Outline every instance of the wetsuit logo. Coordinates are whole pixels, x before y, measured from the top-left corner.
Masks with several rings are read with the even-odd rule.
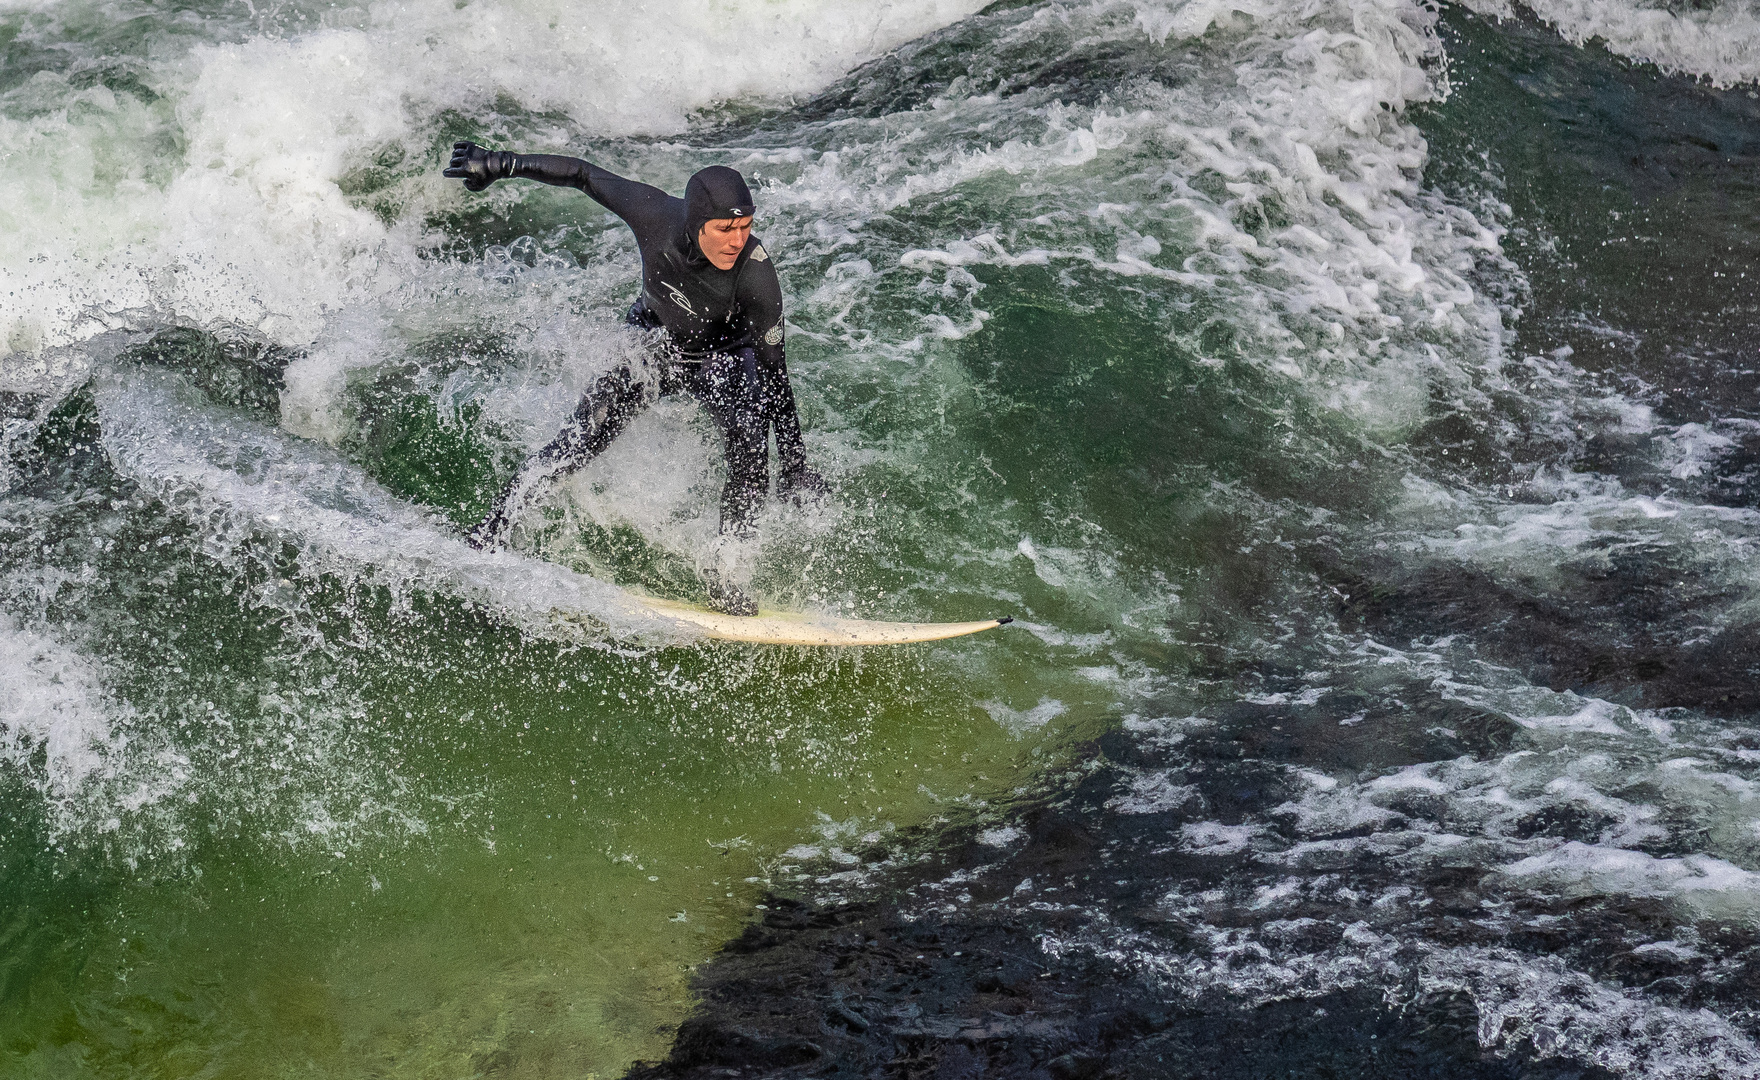
[[[672,283],[662,282],[663,287],[669,292],[672,301],[686,312],[694,316],[698,314],[685,295]]]
[[[783,339],[783,332],[782,323],[780,322],[765,332],[763,339],[766,344],[774,346],[780,344]]]
[[[749,260],[756,262],[765,262],[768,258],[767,252],[761,244],[757,244],[754,248]]]

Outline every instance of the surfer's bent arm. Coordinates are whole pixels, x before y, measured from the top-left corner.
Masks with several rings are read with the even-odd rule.
[[[809,473],[796,404],[786,369],[784,342],[785,335],[781,287],[774,267],[760,242],[740,275],[738,305],[745,317],[762,384],[767,418],[774,426],[784,483],[788,484],[807,479]],[[816,475],[812,473],[809,486],[822,486]]]

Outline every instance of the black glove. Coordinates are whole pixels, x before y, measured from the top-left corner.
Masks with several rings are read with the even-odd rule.
[[[494,181],[512,176],[515,156],[510,152],[488,150],[472,142],[460,140],[454,143],[450,163],[443,173],[444,177],[464,180],[465,187],[472,192],[482,191]]]
[[[778,478],[778,495],[782,498],[791,500],[798,506],[809,501],[820,502],[830,493],[830,485],[821,475],[811,468],[803,465],[795,469],[785,469]]]

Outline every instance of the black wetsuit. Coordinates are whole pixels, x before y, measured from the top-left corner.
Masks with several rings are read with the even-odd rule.
[[[747,529],[768,487],[768,432],[775,427],[784,490],[821,487],[823,482],[809,468],[784,358],[782,297],[777,274],[761,241],[751,235],[731,269],[717,269],[700,250],[696,238],[705,221],[751,216],[751,197],[742,177],[732,169],[713,167],[692,176],[685,200],[571,157],[488,152],[473,144],[459,143],[446,173],[476,191],[501,178],[525,178],[581,190],[624,220],[635,234],[643,263],[643,290],[625,320],[640,329],[664,330],[669,341],[651,372],[622,367],[594,382],[559,435],[521,467],[471,538],[480,546],[499,546],[517,513],[545,481],[579,468],[598,454],[658,395],[685,392],[701,401],[723,435],[728,474],[721,501],[721,527],[724,532]]]

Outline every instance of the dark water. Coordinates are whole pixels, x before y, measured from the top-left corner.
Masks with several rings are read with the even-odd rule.
[[[641,1058],[670,1074],[1736,1076],[1760,1073],[1749,1004],[1760,852],[1752,632],[1755,126],[1760,100],[1569,43],[1540,22],[1370,2],[1236,9],[1109,3],[766,13],[778,45],[733,75],[706,65],[734,13],[675,12],[666,57],[628,20],[534,5],[22,9],[0,16],[6,137],[47,164],[8,199],[5,495],[0,496],[1,1063],[16,1075],[617,1075]],[[753,176],[789,303],[791,361],[813,452],[838,489],[821,511],[776,510],[753,551],[715,541],[713,435],[684,403],[662,405],[524,524],[515,557],[483,558],[456,539],[522,454],[548,437],[583,385],[638,347],[615,327],[633,280],[633,244],[572,193],[506,185],[471,199],[434,175],[440,149],[463,137],[579,154],[675,189],[701,164],[729,162]],[[604,581],[687,598],[717,560],[779,604],[914,620],[1016,613],[1014,628],[954,644],[834,655],[711,645],[625,613]]]

